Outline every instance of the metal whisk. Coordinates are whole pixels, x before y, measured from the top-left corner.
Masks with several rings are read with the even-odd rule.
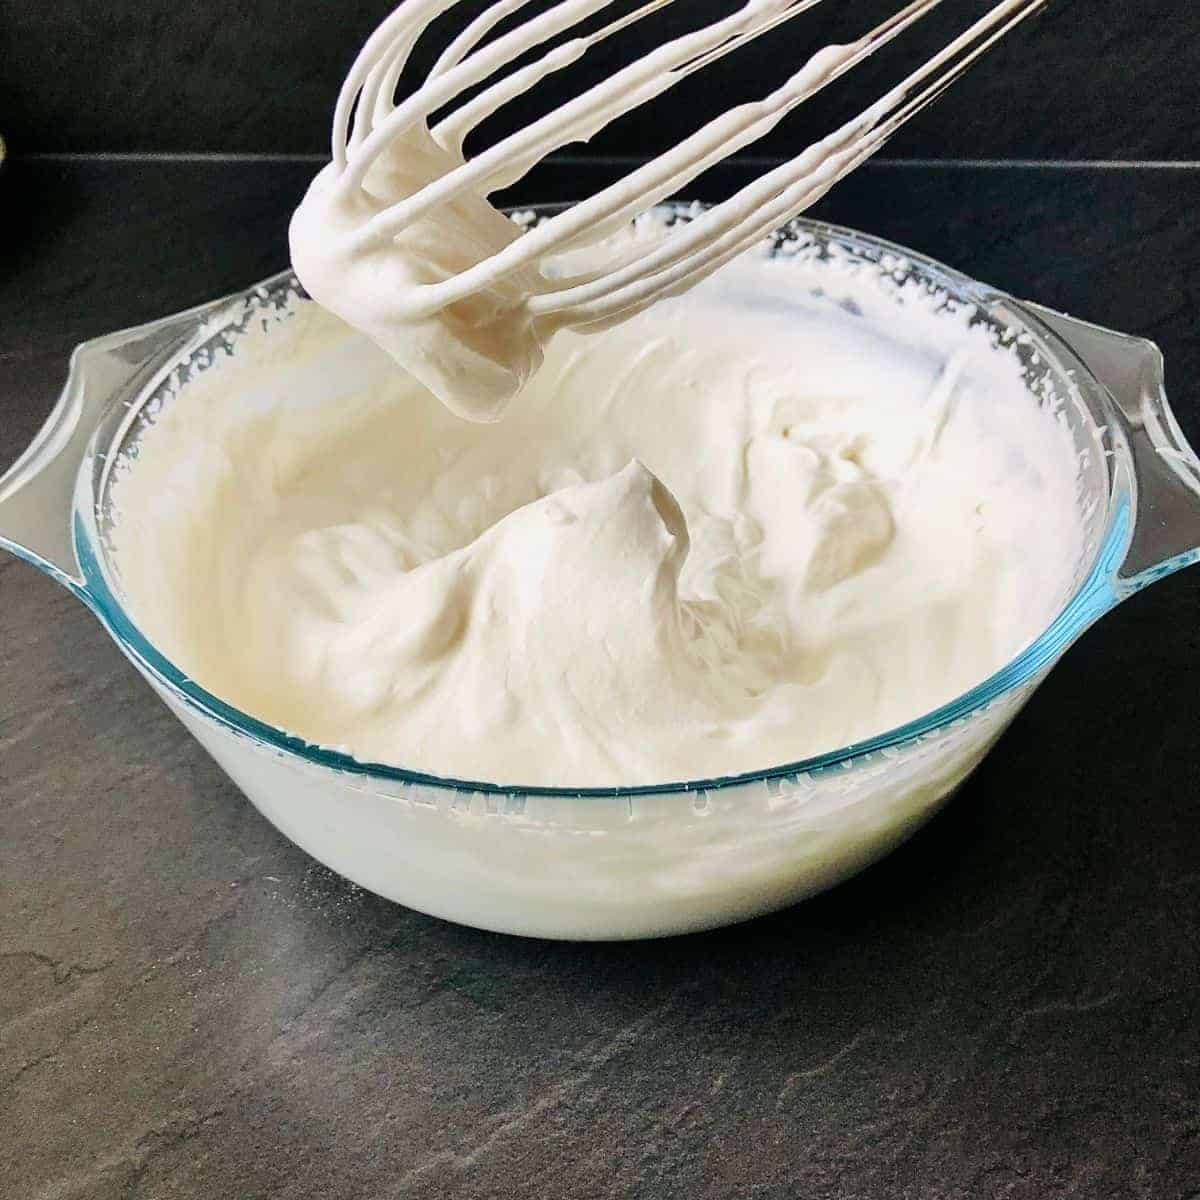
[[[605,39],[674,1],[650,0],[601,28],[553,46],[527,65],[502,75],[504,67],[612,5],[610,0],[564,0],[480,45],[492,30],[531,0],[496,0],[456,36],[418,88],[398,104],[393,96],[414,44],[431,22],[455,6],[457,0],[405,0],[371,35],[348,74],[335,108],[331,161],[323,187],[343,215],[329,231],[343,259],[385,254],[417,226],[515,183],[548,154],[595,134],[613,120],[657,97],[681,80],[821,3],[817,0],[747,0],[734,13],[660,46],[521,130],[467,159],[463,140],[483,120],[549,74],[568,67]],[[932,12],[943,0],[913,0],[854,42],[825,47],[765,99],[732,108],[621,180],[523,234],[476,240],[477,253],[416,279],[407,275],[388,301],[389,319],[419,323],[497,289],[521,310],[521,318],[544,337],[558,328],[601,325],[633,314],[659,298],[685,289],[803,211],[874,152],[1017,24],[1043,6],[1048,0],[1003,0],[879,99],[821,140],[646,250],[644,246],[581,273],[543,271],[551,257],[601,237],[678,191],[710,167],[764,137],[789,112]],[[430,127],[429,117],[475,87],[482,89]],[[419,159],[420,171],[395,175],[394,164],[406,152]],[[382,189],[377,178],[390,170],[395,179]]]

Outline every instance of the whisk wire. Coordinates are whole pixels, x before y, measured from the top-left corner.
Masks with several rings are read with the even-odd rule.
[[[547,11],[480,45],[503,20],[519,12],[530,0],[497,0],[453,39],[419,89],[398,105],[393,98],[397,82],[422,31],[459,0],[406,0],[369,38],[346,79],[335,110],[333,138],[337,185],[346,194],[361,187],[374,160],[399,137],[479,84],[485,87],[428,131],[457,161],[450,169],[372,216],[351,236],[356,252],[383,249],[407,228],[468,191],[483,196],[516,182],[543,158],[573,141],[583,140],[733,51],[815,7],[822,0],[747,0],[733,13],[669,41],[469,160],[461,156],[463,138],[480,122],[550,73],[575,63],[595,45],[674,1],[650,0],[588,34],[567,39],[493,83],[486,82],[517,59],[611,6],[611,0],[560,0]],[[988,12],[859,114],[786,163],[768,172],[648,251],[632,251],[595,271],[544,279],[544,288],[526,302],[531,316],[552,328],[609,322],[696,282],[811,205],[945,90],[997,42],[1049,0],[998,0]],[[397,316],[422,319],[584,240],[594,240],[687,185],[709,168],[767,135],[792,110],[927,16],[943,0],[911,0],[857,40],[822,49],[767,98],[730,109],[620,181],[527,232],[489,257],[438,282],[416,285],[395,301]]]
[[[526,92],[548,75],[572,64],[597,45],[633,24],[670,4],[676,0],[649,0],[636,10],[616,19],[594,32],[549,52],[533,63],[516,71],[487,88],[476,97],[431,128],[432,137],[444,148],[461,153],[464,139],[476,126],[512,99]]]
[[[626,318],[662,297],[683,291],[759,242],[772,231],[812,206],[840,181],[875,153],[906,121],[930,103],[1015,24],[1043,6],[1048,0],[1006,0],[1001,16],[1017,13],[998,29],[991,29],[998,16],[995,10],[957,41],[961,43],[992,31],[964,55],[961,44],[950,66],[913,93],[918,80],[930,77],[925,67],[818,146],[834,148],[814,170],[805,170],[802,157],[762,178],[745,197],[739,193],[729,204],[730,216],[741,199],[754,215],[739,223],[721,221],[723,205],[714,209],[714,227],[726,230],[715,237],[710,229],[690,258],[673,255],[677,263],[660,272],[655,262],[643,259],[644,276],[622,289],[613,289],[595,306],[578,305],[566,310],[572,327]],[[540,296],[532,301],[535,312]]]
[[[726,53],[760,33],[764,18],[788,9],[794,16],[821,0],[751,0],[737,12],[698,31],[679,36],[516,133],[509,136],[372,219],[361,233],[362,241],[384,240],[468,189],[486,194],[515,183],[543,158],[573,141],[586,140],[617,118],[662,94],[685,76],[678,69],[702,54],[722,47]],[[380,127],[349,166],[352,178],[372,140],[385,133]],[[387,122],[396,121],[406,106],[402,104]],[[942,0],[919,0],[931,8]],[[745,33],[747,38],[730,40]]]
[[[405,102],[388,110],[382,121],[374,122],[372,111],[365,105],[355,106],[368,76],[381,59],[387,58],[402,71],[417,40],[435,18],[456,5],[460,0],[405,0],[368,39],[347,76],[336,104],[333,134],[334,158],[346,190],[359,187],[376,156],[410,127],[517,58],[521,54],[608,6],[612,0],[561,0],[548,11],[501,36],[426,82]],[[352,111],[357,124],[353,138],[347,137]]]
[[[698,218],[658,250],[638,258],[635,270],[627,266],[581,288],[549,291],[531,300],[531,311],[540,315],[571,309],[573,324],[586,324],[628,314],[628,306],[641,306],[669,292],[679,291],[696,282],[697,267],[709,274],[820,199],[828,190],[878,150],[893,133],[936,98],[1013,27],[1049,0],[1005,0],[870,107],[795,159],[766,174],[724,203]],[[748,211],[751,215],[739,221],[736,214]]]

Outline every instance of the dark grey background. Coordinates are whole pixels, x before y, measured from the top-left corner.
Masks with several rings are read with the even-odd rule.
[[[324,149],[329,112],[341,78],[362,39],[391,7],[391,0],[341,0],[337,3],[284,3],[280,0],[215,0],[204,5],[167,0],[0,0],[0,128],[16,151],[125,152],[148,151],[318,153]],[[1200,6],[1186,0],[1053,0],[1048,10],[999,49],[946,100],[895,139],[890,154],[909,157],[1124,159],[1188,159],[1200,157]],[[760,94],[823,42],[852,36],[899,6],[901,0],[832,0],[686,85],[674,103],[655,105],[653,121],[627,120],[592,148],[599,154],[641,154],[685,130],[721,105]],[[987,6],[984,0],[948,0],[938,14],[828,105],[812,106],[773,137],[764,151],[783,154],[807,141],[840,104],[864,98],[863,83],[877,86]],[[734,0],[677,0],[676,4],[597,56],[596,70],[606,70],[641,45],[734,7]],[[562,95],[553,85],[540,94],[546,104]],[[531,108],[517,105],[513,118],[524,120]],[[465,0],[463,11],[479,8],[479,0]]]

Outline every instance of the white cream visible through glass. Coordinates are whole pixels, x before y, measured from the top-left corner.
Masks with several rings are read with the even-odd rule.
[[[887,730],[956,697],[1006,662],[1043,629],[1067,596],[1082,549],[1074,443],[1062,422],[1027,390],[1018,356],[957,309],[909,289],[900,300],[881,273],[751,253],[696,288],[604,333],[556,337],[544,365],[498,425],[463,423],[362,336],[305,302],[282,329],[241,337],[236,353],[196,379],[142,436],[138,455],[113,486],[113,547],[132,612],[143,631],[202,686],[247,712],[316,743],[429,774],[533,786],[635,785],[736,774],[816,755]],[[654,242],[662,223],[650,219],[624,236]]]

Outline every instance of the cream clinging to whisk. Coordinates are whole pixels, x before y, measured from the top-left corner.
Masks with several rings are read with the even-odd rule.
[[[393,95],[414,44],[432,21],[455,6],[456,0],[405,0],[368,39],[347,77],[335,110],[331,162],[314,181],[294,216],[289,234],[296,272],[313,298],[368,335],[458,414],[476,420],[495,420],[542,362],[545,343],[561,328],[603,328],[689,287],[811,205],[937,95],[996,40],[1047,0],[1001,0],[985,16],[851,120],[687,226],[670,232],[653,248],[574,272],[556,261],[564,252],[594,243],[692,181],[707,168],[765,136],[790,111],[936,8],[942,0],[913,0],[855,42],[823,48],[763,101],[734,107],[620,181],[524,234],[487,197],[519,180],[537,162],[567,144],[586,140],[621,115],[660,95],[686,76],[817,5],[821,0],[749,0],[729,16],[666,43],[519,131],[467,160],[462,141],[480,121],[549,74],[570,66],[601,40],[673,1],[652,0],[594,32],[555,45],[532,63],[493,80],[510,63],[610,6],[611,0],[565,0],[480,46],[493,29],[531,0],[497,0],[455,38],[419,87],[399,104]],[[478,94],[431,126],[429,116],[481,84]]]

